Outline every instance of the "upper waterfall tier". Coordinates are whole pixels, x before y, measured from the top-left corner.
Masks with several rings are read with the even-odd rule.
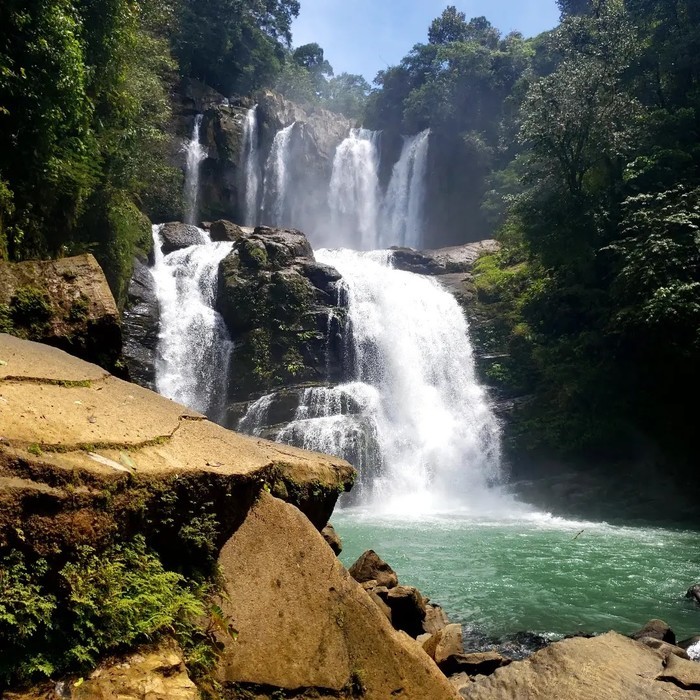
[[[199,216],[199,204],[200,170],[202,162],[208,155],[200,140],[200,134],[203,118],[203,114],[198,114],[195,118],[191,137],[183,147],[186,156],[184,193],[185,205],[185,223],[197,224]]]

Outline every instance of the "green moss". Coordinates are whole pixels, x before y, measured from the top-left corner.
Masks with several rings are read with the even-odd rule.
[[[0,332],[5,333],[12,333],[13,329],[10,309],[8,305],[4,304],[0,304]]]
[[[137,207],[127,194],[118,190],[105,190],[95,195],[91,199],[82,223],[83,235],[90,240],[101,242],[93,248],[95,256],[103,269],[108,282],[117,303],[121,309],[124,305],[133,269],[133,260],[136,255],[149,253],[152,245],[151,222]]]
[[[41,446],[35,443],[28,446],[27,451],[31,454],[35,456],[41,456],[43,453]]]
[[[81,294],[72,304],[68,316],[68,320],[72,323],[82,323],[87,319],[89,310],[89,300],[86,296]]]
[[[39,339],[45,331],[53,314],[51,301],[46,293],[41,290],[31,286],[24,286],[17,289],[11,298],[9,304],[0,314],[0,324],[5,330],[21,337]]]
[[[262,244],[246,239],[241,242],[238,249],[241,262],[244,266],[256,270],[268,268],[269,262],[267,252]]]
[[[32,560],[16,551],[4,552],[0,558],[0,646],[3,650],[0,660],[0,682],[11,683],[36,680],[61,673],[89,671],[104,654],[127,649],[167,632],[174,635],[186,649],[194,653],[208,638],[213,649],[213,637],[208,630],[197,626],[196,621],[206,617],[212,591],[211,587],[195,588],[179,574],[165,569],[157,556],[148,549],[143,538],[138,537],[128,544],[115,545],[101,552],[88,547],[81,548],[67,561],[50,563],[43,559]],[[204,658],[200,648],[195,655]]]

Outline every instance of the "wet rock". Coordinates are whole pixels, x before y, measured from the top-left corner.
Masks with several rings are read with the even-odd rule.
[[[438,263],[427,253],[409,248],[402,248],[396,247],[391,249],[393,266],[397,269],[417,274],[428,275],[437,275],[445,272],[444,268]]]
[[[639,640],[646,637],[655,639],[675,645],[676,639],[674,632],[666,622],[658,619],[652,619],[644,625],[642,629],[632,635],[631,638],[635,640]]]
[[[677,646],[685,650],[693,646],[700,644],[700,635],[694,636],[681,641],[677,643]]]
[[[343,368],[342,312],[334,305],[338,302],[313,285],[320,278],[306,276],[306,272],[316,269],[312,250],[306,237],[300,231],[258,227],[253,231],[242,229],[243,235],[235,241],[232,252],[221,263],[218,281],[217,306],[236,342],[236,360],[230,384],[230,399],[237,403],[286,386],[318,384],[339,380]],[[278,420],[272,415],[289,403],[283,395],[270,409],[270,425],[287,420]]]
[[[184,104],[189,110],[192,115],[205,112],[210,109],[227,103],[227,99],[223,95],[212,88],[195,79],[184,78],[178,87],[177,95]]]
[[[205,243],[205,238],[200,230],[195,226],[178,222],[171,222],[163,225],[160,232],[162,242],[161,249],[165,256],[177,250],[183,249],[191,246]]]
[[[317,262],[310,262],[304,261],[301,265],[301,271],[312,283],[319,290],[328,295],[337,295],[338,283],[342,278],[339,272],[334,268],[328,265]]]
[[[245,232],[243,228],[229,221],[223,220],[219,220],[210,224],[209,229],[211,240],[217,242],[234,242],[242,237]]]
[[[378,556],[374,550],[368,550],[360,556],[356,562],[349,568],[349,574],[359,583],[367,582],[372,580],[376,581],[378,586],[385,587],[388,589],[398,586],[398,576],[388,564]]]
[[[329,523],[321,532],[323,537],[336,555],[337,557],[342,551],[342,541],[333,526]]]
[[[696,584],[691,586],[686,593],[686,598],[688,598],[699,604],[700,604],[700,584]]]
[[[155,361],[159,330],[159,308],[155,288],[155,281],[148,267],[140,260],[134,259],[134,271],[129,285],[123,317],[123,357],[131,380],[144,387],[155,390]]]

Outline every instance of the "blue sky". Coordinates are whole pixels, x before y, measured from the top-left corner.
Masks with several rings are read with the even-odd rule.
[[[397,63],[416,43],[427,41],[427,31],[432,20],[441,14],[447,5],[454,4],[470,18],[484,15],[495,26],[505,33],[517,29],[528,37],[553,27],[557,24],[559,13],[554,0],[301,0],[301,12],[293,26],[293,42],[295,46],[317,41],[324,49],[325,55],[337,73],[346,72],[362,74],[371,82],[378,70]]]

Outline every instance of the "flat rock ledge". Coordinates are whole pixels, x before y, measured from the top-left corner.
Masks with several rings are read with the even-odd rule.
[[[261,488],[282,496],[303,511],[319,530],[326,525],[339,494],[351,487],[355,471],[343,460],[239,435],[207,421],[205,417],[150,391],[115,378],[102,369],[47,346],[0,334],[0,546],[30,547],[17,533],[32,532],[31,545],[40,554],[85,544],[101,544],[115,537],[138,533],[166,541],[173,533],[163,530],[157,518],[163,494],[167,490],[171,511],[191,517],[204,508],[219,522],[218,545],[222,545],[245,516]],[[150,522],[154,523],[152,532],[143,532]],[[182,523],[173,522],[171,527],[179,529]],[[51,526],[61,520],[63,527]]]

